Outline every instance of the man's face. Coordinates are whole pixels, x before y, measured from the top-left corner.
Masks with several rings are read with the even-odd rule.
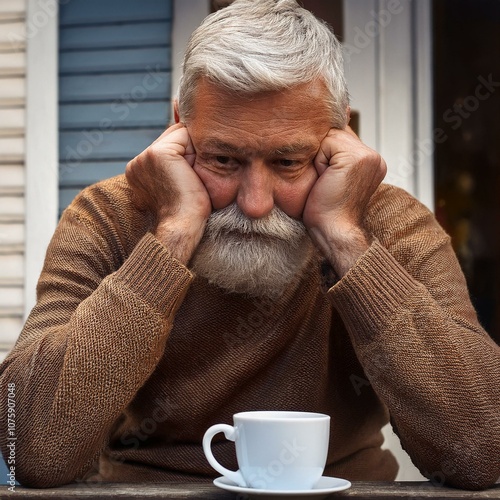
[[[304,226],[300,220],[309,192],[318,177],[313,163],[321,142],[330,129],[330,116],[324,100],[323,87],[318,84],[305,85],[280,93],[268,93],[249,98],[237,98],[206,82],[201,82],[194,107],[194,118],[187,125],[196,153],[195,170],[205,185],[211,198],[214,210],[208,221],[204,236],[192,260],[192,269],[210,282],[227,290],[254,296],[280,297],[295,279],[303,274],[311,257],[313,248]]]
[[[330,129],[331,117],[325,102],[326,90],[321,83],[306,84],[281,92],[264,93],[251,98],[232,95],[206,80],[199,83],[194,105],[193,118],[187,125],[196,153],[195,170],[207,188],[215,210],[222,209],[235,202],[246,216],[253,219],[263,218],[276,206],[292,218],[300,218],[309,192],[317,178],[313,162],[321,142]]]

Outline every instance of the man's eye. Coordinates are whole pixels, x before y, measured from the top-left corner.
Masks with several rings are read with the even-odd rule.
[[[216,156],[215,158],[218,163],[225,165],[229,163],[230,161],[230,157],[226,156]]]
[[[290,167],[294,165],[295,163],[295,161],[294,160],[286,159],[280,159],[279,161],[279,165],[283,167]]]
[[[222,172],[228,172],[236,170],[239,167],[239,163],[237,159],[231,156],[219,155],[214,154],[206,157],[206,160],[213,168]]]

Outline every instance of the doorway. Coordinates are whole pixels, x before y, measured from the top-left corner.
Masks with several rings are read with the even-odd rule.
[[[433,3],[434,71],[434,127],[443,131],[436,142],[434,162],[435,205],[437,218],[450,235],[467,280],[472,300],[484,327],[496,341],[500,344],[500,249],[499,245],[500,197],[500,2],[493,0],[442,0]]]

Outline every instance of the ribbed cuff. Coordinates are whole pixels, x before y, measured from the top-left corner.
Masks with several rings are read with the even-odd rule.
[[[138,243],[128,258],[114,276],[152,307],[157,309],[162,314],[172,314],[180,305],[186,293],[193,278],[192,273],[182,264],[171,256],[168,251],[151,233],[147,233]]]
[[[422,293],[422,285],[415,280],[376,239],[368,249],[342,279],[328,291],[328,296],[336,308],[349,331],[361,341],[370,341],[380,332],[384,332],[384,326],[388,324],[404,306],[408,303],[408,299]]]

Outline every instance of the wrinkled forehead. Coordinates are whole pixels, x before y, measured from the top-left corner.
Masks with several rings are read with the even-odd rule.
[[[195,100],[194,113],[186,124],[194,145],[199,150],[237,153],[240,157],[261,154],[274,155],[297,154],[308,155],[316,152],[320,143],[331,127],[331,116],[329,108],[325,103],[324,94],[325,90],[318,83],[306,84],[279,91],[270,91],[251,94],[244,94],[231,92],[209,82],[203,82],[199,87]]]
[[[232,90],[205,77],[198,80],[194,97],[192,119],[196,118],[200,111],[212,110],[214,112],[233,109],[241,112],[247,109],[251,110],[268,111],[270,115],[286,118],[287,110],[292,108],[296,109],[302,107],[312,107],[321,114],[330,113],[327,88],[322,80],[315,80],[283,89],[275,90],[266,90],[258,92],[242,92]]]
[[[328,93],[326,85],[322,80],[318,79],[284,88],[270,88],[255,92],[243,92],[233,90],[217,82],[212,81],[207,77],[202,77],[197,81],[195,96],[195,106],[200,96],[205,97],[210,97],[216,100],[235,101],[242,103],[255,103],[260,101],[267,102],[271,99],[277,99],[284,96],[291,95],[295,98],[313,101],[326,101]]]

